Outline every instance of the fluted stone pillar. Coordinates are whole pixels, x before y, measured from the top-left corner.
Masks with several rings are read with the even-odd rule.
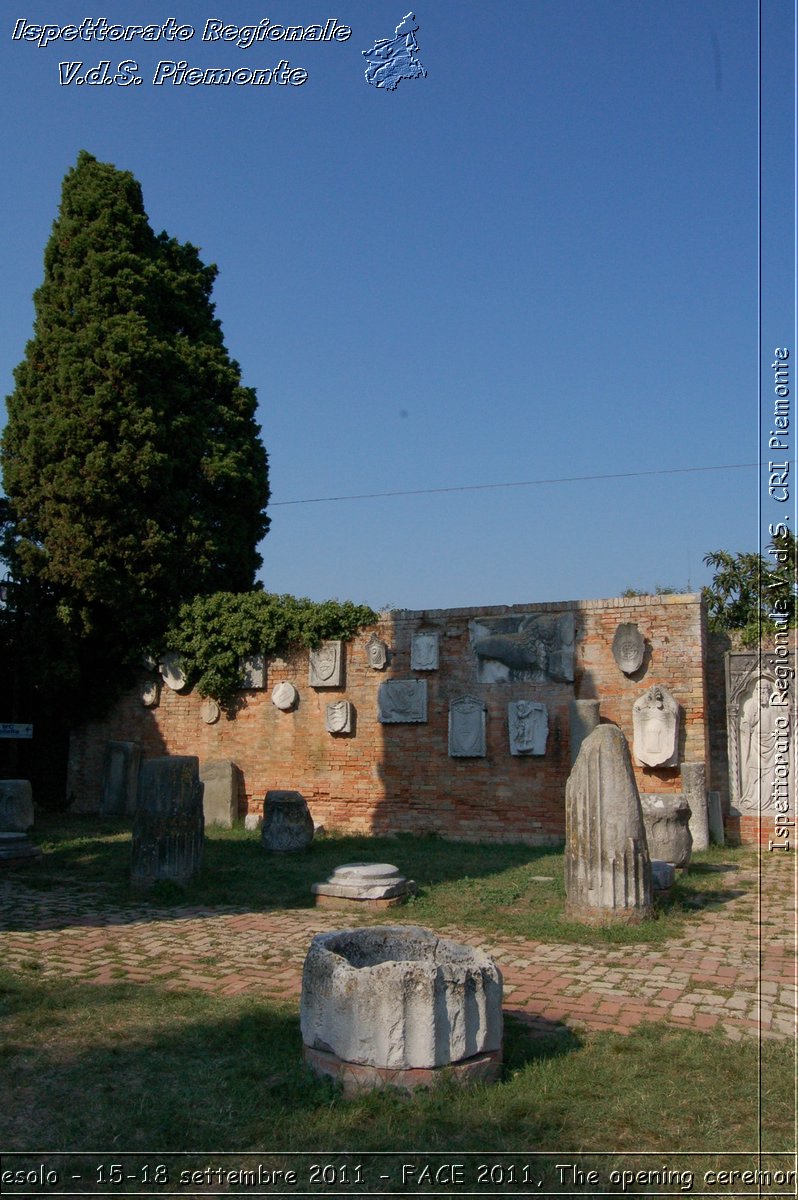
[[[572,767],[576,761],[582,744],[589,735],[600,723],[600,701],[594,699],[578,700],[569,701],[569,734],[571,761]]]
[[[651,867],[640,801],[626,738],[615,725],[598,725],[584,742],[566,785],[566,830],[565,875],[568,916],[590,924],[635,922],[647,917],[652,912],[652,886]]]
[[[690,807],[691,814],[689,826],[693,841],[693,850],[706,850],[710,845],[708,810],[706,788],[706,772],[704,762],[681,763],[682,792]]]
[[[145,887],[159,880],[170,880],[180,883],[186,882],[201,869],[204,835],[203,786],[199,778],[199,760],[193,756],[169,756],[146,761],[141,764],[137,802],[133,828],[131,880],[134,886]]]

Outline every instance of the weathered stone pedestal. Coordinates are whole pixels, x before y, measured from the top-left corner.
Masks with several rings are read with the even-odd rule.
[[[416,884],[401,875],[398,868],[389,864],[349,863],[336,868],[327,881],[311,885],[311,891],[316,896],[316,906],[355,910],[360,909],[377,910],[402,905],[416,890]]]
[[[192,756],[170,756],[144,761],[140,768],[138,797],[133,827],[131,881],[134,887],[145,888],[160,880],[185,883],[201,869],[204,835],[203,788],[199,778],[199,760]]]
[[[494,962],[481,952],[440,937],[428,930],[412,926],[380,926],[332,932],[315,936],[304,964],[301,1003],[301,1025],[305,1059],[314,1070],[342,1081],[345,1095],[366,1089],[390,1085],[408,1089],[430,1086],[447,1074],[461,1080],[495,1080],[500,1070],[502,1037],[502,977]]]
[[[640,798],[650,858],[669,863],[676,868],[686,869],[690,860],[693,842],[689,823],[691,808],[682,793],[664,794],[643,794]]]
[[[297,852],[307,849],[312,842],[314,834],[314,824],[305,799],[298,791],[275,791],[266,792],[261,838],[264,849],[274,852]]]
[[[583,744],[566,786],[566,846],[565,855],[566,911],[571,918],[590,924],[638,922],[652,913],[651,867],[640,802],[626,739],[620,729],[608,724],[596,727]]]
[[[205,761],[200,768],[200,776],[203,786],[203,807],[205,824],[228,828],[232,828],[238,816],[239,770],[233,761],[228,759]]]

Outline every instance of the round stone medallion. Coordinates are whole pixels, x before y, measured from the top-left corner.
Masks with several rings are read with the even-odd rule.
[[[271,697],[272,702],[276,707],[282,711],[289,711],[294,707],[298,700],[298,692],[295,686],[289,682],[285,681],[275,686],[272,692]]]

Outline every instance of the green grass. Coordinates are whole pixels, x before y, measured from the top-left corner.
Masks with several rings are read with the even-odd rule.
[[[229,997],[120,982],[101,986],[42,978],[33,955],[17,975],[0,969],[0,1140],[6,1169],[40,1162],[45,1148],[58,1168],[82,1174],[84,1195],[106,1189],[96,1171],[118,1159],[132,1175],[163,1161],[170,1173],[170,1186],[182,1196],[208,1195],[216,1186],[179,1184],[179,1171],[204,1168],[298,1170],[298,1185],[266,1190],[276,1197],[305,1191],[350,1196],[376,1190],[457,1195],[465,1189],[401,1183],[401,1165],[464,1163],[470,1191],[486,1195],[590,1194],[596,1187],[574,1188],[560,1179],[555,1164],[566,1161],[597,1170],[606,1191],[611,1169],[695,1171],[695,1191],[703,1190],[702,1173],[716,1166],[757,1166],[755,1157],[731,1161],[721,1156],[756,1149],[761,1131],[764,1151],[786,1150],[794,1141],[794,1051],[788,1042],[730,1042],[720,1035],[645,1023],[627,1036],[609,1033],[536,1037],[521,1022],[506,1021],[503,1076],[495,1087],[443,1085],[431,1093],[380,1092],[345,1101],[333,1084],[316,1078],[302,1065],[298,1007],[245,995]],[[346,860],[390,861],[419,882],[419,896],[409,907],[389,912],[389,919],[460,928],[482,941],[496,935],[601,943],[665,940],[688,929],[698,906],[721,906],[738,893],[729,881],[734,864],[755,861],[753,852],[718,848],[699,856],[654,920],[632,930],[593,930],[564,920],[561,852],[518,846],[480,846],[409,837],[374,839],[333,836],[318,840],[306,855],[265,855],[252,832],[208,830],[204,874],[186,889],[162,885],[145,898],[129,890],[130,832],[125,822],[49,818],[36,827],[45,859],[14,873],[23,886],[43,893],[65,885],[94,908],[157,905],[234,905],[249,909],[310,908],[309,886]],[[328,1163],[338,1184],[309,1186],[312,1162]],[[626,1186],[624,1195],[682,1194],[686,1189]],[[352,1182],[354,1160],[343,1152],[361,1151],[362,1185]],[[112,1189],[143,1194],[140,1175]],[[31,1151],[28,1162],[7,1158],[10,1151]],[[480,1164],[495,1171],[476,1186]],[[171,1151],[195,1151],[188,1160],[169,1157]],[[69,1160],[51,1157],[61,1151],[81,1151]]]
[[[697,907],[719,907],[738,893],[726,884],[725,875],[733,862],[754,861],[753,851],[715,848],[696,856],[688,874],[681,876],[668,899],[656,901],[655,918],[639,925],[593,928],[565,919],[564,910],[563,855],[561,849],[449,842],[434,836],[360,837],[334,834],[317,839],[306,853],[286,855],[265,854],[258,834],[241,829],[207,829],[203,873],[186,887],[161,882],[143,896],[129,887],[130,823],[123,820],[49,817],[37,829],[37,839],[47,854],[40,862],[25,869],[27,886],[44,890],[68,883],[80,888],[99,889],[108,903],[146,905],[227,905],[257,910],[313,907],[312,884],[326,878],[340,863],[358,861],[388,861],[418,883],[418,895],[402,908],[390,911],[386,919],[438,927],[450,925],[491,935],[600,945],[615,944],[660,943],[682,932]],[[372,919],[386,921],[385,912]]]

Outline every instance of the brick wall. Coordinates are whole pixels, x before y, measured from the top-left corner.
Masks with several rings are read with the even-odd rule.
[[[570,768],[568,705],[571,698],[600,699],[602,719],[619,725],[632,745],[632,704],[654,682],[667,688],[681,706],[679,761],[709,761],[705,675],[706,635],[702,606],[696,594],[520,606],[390,613],[345,646],[345,676],[342,688],[316,690],[308,685],[308,655],[304,651],[268,661],[265,690],[242,693],[239,711],[209,726],[200,719],[201,696],[162,689],[158,707],[144,708],[138,690],[124,697],[103,721],[86,724],[72,735],[68,790],[74,795],[73,811],[99,811],[105,746],[109,740],[138,742],[144,759],[165,754],[195,754],[202,760],[231,758],[241,770],[240,812],[259,812],[267,789],[298,789],[306,797],[315,821],[331,827],[368,832],[434,832],[456,839],[554,842],[564,837],[564,787]],[[478,683],[469,635],[469,620],[527,613],[556,615],[573,611],[576,628],[574,681]],[[466,694],[482,699],[487,709],[487,753],[485,758],[451,758],[448,754],[448,702]],[[380,724],[377,719],[377,689],[386,678],[425,678],[428,683],[427,724]],[[548,707],[549,734],[544,757],[510,756],[506,705],[517,699],[539,700]],[[632,679],[621,673],[612,656],[612,642],[618,623],[636,621],[648,645],[643,665]],[[440,658],[437,671],[415,672],[410,669],[410,638],[420,628],[439,632]],[[635,768],[641,792],[680,791],[680,769]],[[331,735],[325,728],[325,706],[333,699],[351,700],[356,716],[352,734]],[[281,712],[270,701],[272,689],[284,679],[295,684],[301,697],[295,711]],[[373,631],[388,644],[392,657],[383,672],[369,667],[365,646]]]

